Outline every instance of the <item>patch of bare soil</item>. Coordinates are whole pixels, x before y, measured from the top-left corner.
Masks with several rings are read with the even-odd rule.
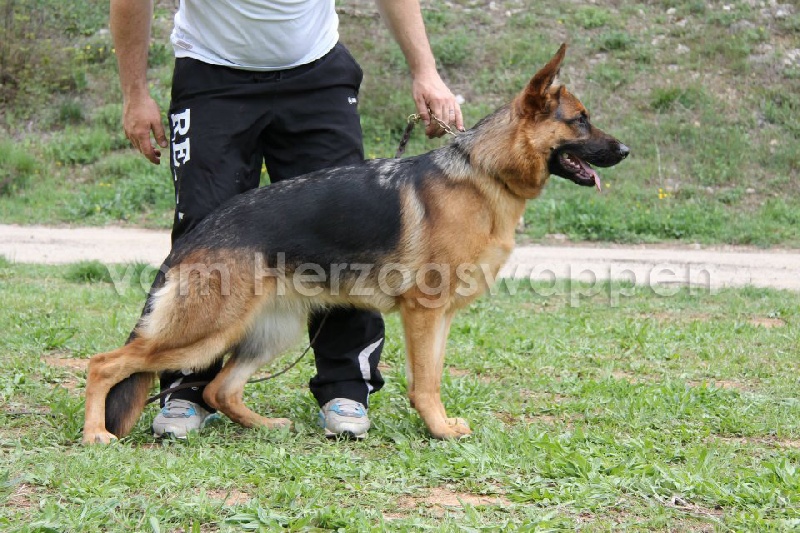
[[[482,383],[492,383],[496,380],[491,377],[485,374],[479,374],[472,370],[451,367],[447,369],[449,376],[454,377],[461,377],[470,376],[475,378]]]
[[[544,414],[516,416],[509,413],[501,412],[497,414],[497,418],[507,425],[511,425],[524,424],[528,425],[535,424],[543,424],[553,426],[560,424],[565,424],[568,428],[572,428],[575,422],[583,419],[583,416],[575,414],[562,414],[556,415]]]
[[[754,326],[761,327],[769,329],[782,327],[786,326],[786,322],[778,318],[766,317],[756,317],[749,320],[749,324]]]
[[[7,500],[5,505],[10,508],[21,509],[25,510],[34,508],[35,504],[33,501],[33,497],[35,493],[34,487],[26,483],[22,483],[17,485]]]
[[[199,531],[202,533],[211,533],[216,532],[221,530],[216,524],[199,524]],[[190,532],[182,528],[178,528],[170,531],[172,533],[188,533]],[[198,530],[193,526],[190,531],[194,532]]]
[[[678,321],[685,322],[708,322],[714,319],[714,316],[708,313],[687,313],[682,311],[680,312],[663,312],[659,312],[642,314],[640,318],[653,319],[659,322],[674,322]]]
[[[708,439],[709,441],[745,445],[752,445],[754,444],[763,445],[776,448],[793,449],[800,449],[800,439],[781,439],[766,437],[729,437],[713,436]]]
[[[66,358],[55,356],[48,356],[41,359],[50,366],[67,369],[78,372],[85,372],[88,365],[88,359]]]
[[[213,490],[207,491],[206,495],[210,498],[214,500],[222,501],[224,506],[234,506],[243,504],[249,502],[252,498],[249,494],[235,489],[229,490]]]
[[[687,384],[692,387],[699,386],[711,386],[717,388],[740,391],[745,391],[749,390],[748,386],[741,383],[729,380],[704,380],[702,381],[688,381]]]
[[[629,383],[634,384],[646,382],[642,375],[636,374],[629,372],[620,370],[616,370],[611,372],[611,377],[616,380],[621,381],[625,381]]]
[[[723,513],[721,509],[703,507],[685,501],[677,495],[661,502],[666,507],[685,513],[687,517],[675,518],[670,525],[669,531],[704,532],[712,532],[716,530],[714,524]],[[579,525],[590,525],[598,520],[605,522],[611,521],[615,526],[630,526],[632,520],[636,521],[636,514],[625,507],[616,507],[604,508],[601,512],[583,511],[575,517]]]
[[[428,490],[426,494],[413,496],[409,495],[403,496],[397,502],[401,511],[393,513],[384,513],[384,518],[388,520],[398,519],[407,517],[406,511],[411,511],[421,506],[426,507],[433,515],[442,516],[448,511],[460,511],[467,505],[476,507],[481,506],[499,506],[512,505],[511,501],[500,495],[483,495],[454,491],[446,487],[435,487]]]
[[[717,518],[722,516],[723,512],[721,508],[712,508],[701,506],[685,500],[680,496],[675,495],[662,503],[667,507],[684,512],[691,515],[712,518]],[[709,529],[702,528],[698,531],[715,531],[712,525],[708,523]]]
[[[81,385],[77,375],[85,373],[88,365],[88,359],[82,359],[54,356],[41,357],[43,361],[50,366],[67,370],[69,373],[67,377],[62,378],[57,382],[60,386],[70,391],[76,390]]]

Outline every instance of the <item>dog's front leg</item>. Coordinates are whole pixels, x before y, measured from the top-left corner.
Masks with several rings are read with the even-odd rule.
[[[445,346],[452,315],[441,308],[429,308],[416,303],[409,302],[402,305],[401,310],[406,343],[409,397],[412,404],[419,413],[432,435],[437,438],[458,438],[471,434],[467,422],[459,418],[448,418],[441,400],[441,380],[443,369]]]

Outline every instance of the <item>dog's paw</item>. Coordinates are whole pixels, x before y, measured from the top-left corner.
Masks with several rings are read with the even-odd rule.
[[[109,444],[114,441],[117,441],[118,439],[115,435],[107,431],[103,430],[98,430],[96,431],[84,431],[83,440],[83,444],[89,445],[94,444]]]
[[[466,420],[462,418],[446,418],[444,425],[430,430],[433,436],[438,439],[456,439],[465,437],[471,435],[471,430]]]
[[[271,429],[286,428],[292,428],[293,423],[290,419],[286,418],[268,418],[262,417],[262,419],[258,425]]]
[[[447,418],[446,420],[448,425],[452,427],[458,434],[458,438],[470,435],[472,432],[467,421],[462,418]]]

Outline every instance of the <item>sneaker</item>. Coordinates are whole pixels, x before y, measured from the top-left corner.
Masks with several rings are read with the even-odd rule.
[[[319,412],[319,425],[324,428],[326,437],[333,437],[342,436],[360,439],[365,438],[371,424],[367,414],[367,410],[364,405],[356,401],[343,398],[335,398],[326,403]]]
[[[177,399],[169,399],[154,420],[151,426],[155,437],[169,437],[181,439],[185,439],[190,431],[196,431],[202,429],[208,422],[220,418],[218,413],[211,413],[198,404],[187,400]]]

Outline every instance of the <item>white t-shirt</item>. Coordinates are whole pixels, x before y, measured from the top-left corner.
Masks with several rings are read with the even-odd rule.
[[[177,57],[191,57],[207,63],[249,70],[276,70],[294,67],[315,61],[331,50],[338,41],[338,19],[333,0],[180,0],[179,9],[175,16],[171,40]]]

